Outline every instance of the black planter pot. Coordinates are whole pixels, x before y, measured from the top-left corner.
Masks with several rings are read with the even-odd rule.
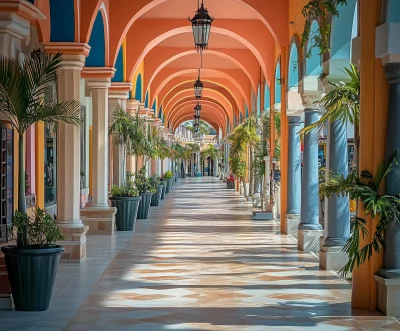
[[[171,191],[173,180],[171,179],[167,179],[167,182],[166,193],[169,193]]]
[[[165,198],[166,191],[167,185],[167,181],[162,181],[160,182],[163,186],[161,197],[161,200],[164,200]]]
[[[112,207],[117,207],[117,212],[115,218],[116,227],[117,231],[132,231],[137,217],[138,208],[140,203],[141,197],[111,197],[110,199]]]
[[[160,184],[157,187],[157,192],[153,194],[152,199],[151,197],[151,202],[150,206],[159,206],[160,201],[164,185]]]
[[[141,198],[142,198],[139,205],[137,216],[138,219],[147,219],[149,214],[150,205],[153,194],[152,192],[148,192],[144,193],[140,193]]]
[[[5,256],[6,265],[12,294],[16,311],[44,311],[49,307],[61,254],[64,252],[64,248],[56,245],[48,248],[39,248],[23,249],[12,245],[8,246],[3,246],[1,249]]]

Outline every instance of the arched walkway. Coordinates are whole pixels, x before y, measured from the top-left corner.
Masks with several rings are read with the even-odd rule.
[[[341,331],[350,330],[399,330],[394,319],[379,316],[357,317],[357,313],[350,308],[350,285],[331,272],[319,270],[318,260],[308,253],[298,251],[296,242],[289,237],[279,234],[279,225],[272,221],[250,221],[251,206],[233,190],[228,190],[218,178],[204,177],[180,180],[159,207],[153,207],[149,220],[137,220],[134,233],[117,233],[110,237],[89,237],[88,250],[93,254],[79,265],[61,263],[52,304],[46,313],[23,313],[5,312],[0,315],[1,328],[9,326],[29,330],[121,330],[211,330],[249,331],[260,330],[300,330],[304,329]]]

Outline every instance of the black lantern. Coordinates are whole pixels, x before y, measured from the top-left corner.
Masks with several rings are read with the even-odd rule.
[[[199,126],[200,116],[199,117],[195,116],[194,123],[195,126]]]
[[[198,103],[194,109],[195,116],[200,117],[201,105],[199,104]]]
[[[200,99],[202,96],[203,83],[201,82],[200,77],[200,68],[199,71],[198,78],[194,85],[194,92],[196,99]]]
[[[189,21],[192,23],[192,27],[193,33],[195,46],[197,51],[200,52],[207,48],[208,44],[211,26],[213,19],[209,16],[207,8],[204,8],[203,0],[202,1],[201,5],[198,9],[195,15],[191,20],[189,17]]]

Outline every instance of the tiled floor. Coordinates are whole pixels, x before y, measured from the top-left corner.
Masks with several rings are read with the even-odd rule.
[[[400,330],[400,325],[393,319],[365,312],[350,311],[350,285],[331,273],[319,270],[317,261],[309,254],[298,252],[294,241],[286,236],[280,235],[278,227],[274,222],[250,220],[251,206],[231,190],[226,190],[223,184],[217,179],[207,177],[182,180],[167,197],[162,206],[152,209],[150,220],[138,220],[133,234],[119,233],[110,238],[90,236],[88,247],[88,259],[80,265],[61,264],[53,301],[48,311],[44,313],[29,313],[6,312],[0,313],[0,330],[58,331],[63,330],[127,330],[138,331],[185,330],[189,331],[218,330],[242,331],[277,330],[305,330],[309,329],[325,331]]]

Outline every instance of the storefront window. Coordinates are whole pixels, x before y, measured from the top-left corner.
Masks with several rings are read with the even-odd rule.
[[[57,161],[56,138],[57,134],[56,130],[56,126],[52,123],[46,123],[45,128],[45,142],[44,151],[45,171],[44,175],[45,185],[45,206],[56,204],[57,200],[57,172],[56,174],[57,166]]]

